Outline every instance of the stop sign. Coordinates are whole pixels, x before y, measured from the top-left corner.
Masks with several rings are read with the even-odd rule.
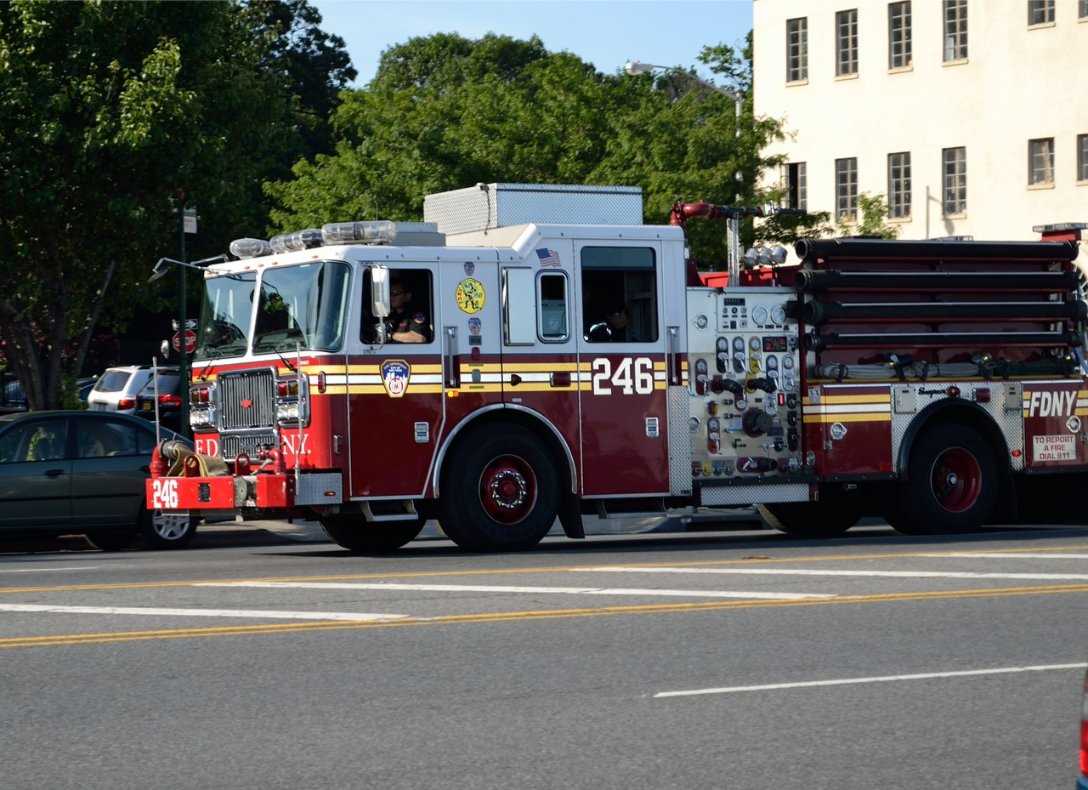
[[[192,330],[187,329],[184,333],[185,350],[186,354],[191,354],[195,351],[196,341],[196,333]],[[180,351],[181,333],[180,332],[173,334],[172,341],[172,345],[175,351]]]

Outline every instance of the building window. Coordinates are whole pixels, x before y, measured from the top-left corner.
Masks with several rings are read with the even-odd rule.
[[[963,60],[968,57],[967,0],[944,0],[944,54],[943,58],[945,62]]]
[[[802,17],[787,20],[787,81],[792,82],[807,80],[807,18]]]
[[[1029,26],[1042,24],[1053,23],[1055,20],[1055,4],[1054,0],[1029,0],[1028,5],[1028,22]],[[1081,2],[1081,7],[1083,11],[1084,3]]]
[[[1054,181],[1054,138],[1042,138],[1029,140],[1029,185],[1052,185]]]
[[[1084,18],[1088,18],[1088,0],[1079,0],[1078,11],[1078,17],[1083,19]]]
[[[806,163],[800,162],[798,163],[789,163],[783,166],[783,173],[786,192],[784,200],[784,206],[792,209],[807,210],[807,176]]]
[[[858,70],[858,13],[857,9],[836,12],[836,76],[856,75]]]
[[[857,219],[857,157],[835,159],[836,177],[836,216],[839,221],[852,221]]]
[[[911,33],[911,2],[891,2],[888,7],[889,19],[889,69],[895,69],[908,67],[912,64]]]
[[[889,218],[909,218],[911,214],[911,156],[909,152],[901,152],[888,154],[888,204]]]
[[[944,215],[955,215],[964,213],[966,209],[966,197],[967,193],[966,178],[966,149],[961,147],[943,149],[942,154],[943,188],[943,198],[942,202]]]
[[[1088,134],[1082,134],[1077,136],[1077,180],[1088,182]]]

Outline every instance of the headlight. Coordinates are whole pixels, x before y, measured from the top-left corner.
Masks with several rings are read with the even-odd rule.
[[[210,409],[197,409],[195,408],[190,410],[190,425],[194,428],[209,427],[213,425],[212,414]]]
[[[297,423],[299,421],[301,413],[300,405],[298,401],[289,401],[287,402],[281,402],[277,403],[277,421]]]

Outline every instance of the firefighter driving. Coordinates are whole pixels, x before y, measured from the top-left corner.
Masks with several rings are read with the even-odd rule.
[[[265,240],[243,238],[230,244],[234,259],[204,269],[204,298],[189,398],[196,453],[168,441],[154,451],[147,507],[164,511],[225,511],[270,517],[292,514],[318,518],[334,541],[357,552],[388,552],[412,540],[431,517],[463,548],[501,550],[535,546],[558,518],[568,537],[584,537],[582,518],[759,505],[775,527],[803,536],[840,535],[865,515],[879,515],[904,534],[967,530],[1009,519],[1040,489],[1078,504],[1088,460],[1088,394],[1082,362],[1086,311],[1074,262],[1082,225],[1048,228],[1039,242],[802,240],[791,264],[782,249],[754,251],[706,286],[685,254],[685,223],[697,217],[722,218],[736,210],[704,204],[676,204],[669,226],[644,225],[641,189],[484,184],[426,197],[423,222],[348,221]]]

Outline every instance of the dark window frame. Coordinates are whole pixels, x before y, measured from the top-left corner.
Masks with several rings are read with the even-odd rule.
[[[428,303],[431,332],[431,338],[421,343],[405,343],[388,339],[385,345],[394,345],[407,348],[427,348],[435,344],[438,339],[438,332],[434,331],[436,306],[434,283],[435,278],[433,269],[424,267],[416,268],[387,266],[391,283],[394,272],[425,273],[429,290],[429,298]],[[359,325],[359,341],[368,346],[377,346],[377,337],[368,337],[368,330],[373,331],[378,322],[370,312],[371,267],[364,265],[361,289],[361,305]]]
[[[807,17],[796,17],[786,20],[786,79],[787,83],[808,81],[808,40]]]
[[[858,74],[859,54],[858,9],[854,8],[837,11],[835,15],[835,62],[836,76],[853,76]]]
[[[661,339],[660,324],[661,295],[658,279],[658,251],[653,246],[593,244],[586,244],[581,247],[579,253],[579,262],[581,293],[580,300],[581,306],[582,342],[594,345],[614,344],[618,345],[657,344]],[[634,272],[649,272],[652,289],[650,296],[650,305],[647,314],[651,318],[649,338],[629,339],[619,341],[610,339],[600,340],[592,340],[589,336],[590,323],[589,298],[592,289],[587,287],[586,271],[614,271],[626,274]],[[599,250],[612,251],[640,251],[649,253],[649,266],[600,266],[586,262],[586,252]],[[624,302],[628,312],[628,327],[633,325],[632,306],[625,291]],[[598,307],[596,315],[606,316]],[[623,282],[626,289],[626,276]]]

